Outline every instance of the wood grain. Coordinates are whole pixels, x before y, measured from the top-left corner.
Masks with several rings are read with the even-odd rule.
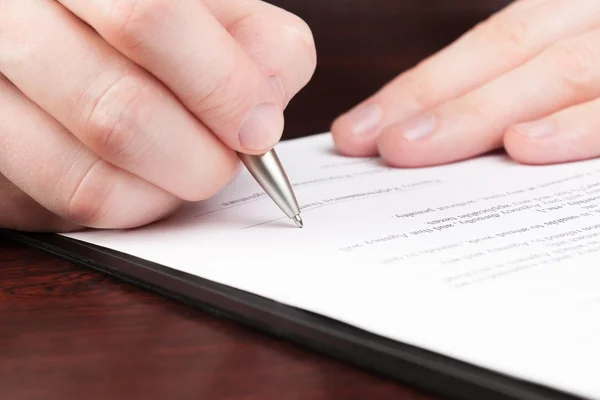
[[[434,399],[428,395],[240,327],[230,322],[218,319],[100,274],[27,248],[3,238],[0,243],[0,399],[46,399],[255,399]],[[272,2],[299,15],[312,26],[319,54],[319,65],[313,80],[289,106],[285,138],[326,131],[335,116],[370,94],[394,76],[450,42],[481,19],[508,3],[500,0],[273,0]]]
[[[90,270],[84,269],[4,239],[0,243],[0,398],[5,399],[182,399],[353,399],[367,398],[388,399],[433,399],[417,392],[289,344],[240,327],[231,322],[215,318]]]

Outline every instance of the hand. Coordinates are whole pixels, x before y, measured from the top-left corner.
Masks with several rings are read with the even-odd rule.
[[[352,156],[373,156],[378,154],[391,165],[399,167],[418,167],[448,163],[476,156],[503,147],[517,161],[530,164],[558,163],[597,157],[600,153],[600,0],[519,0],[464,35],[451,45],[395,79],[354,109],[337,119],[332,126],[335,143],[341,153]]]
[[[307,83],[315,68],[315,51],[312,36],[305,23],[285,11],[258,0],[115,0],[93,1],[69,0],[8,0],[0,2],[0,228],[61,231],[83,227],[128,228],[150,223],[170,213],[183,201],[196,201],[208,198],[225,186],[235,175],[239,165],[235,150],[257,154],[275,146],[283,130],[283,110],[291,98]]]

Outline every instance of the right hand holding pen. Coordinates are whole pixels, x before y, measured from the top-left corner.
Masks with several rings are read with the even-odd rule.
[[[233,179],[239,164],[235,151],[258,155],[277,144],[283,131],[283,108],[313,75],[316,61],[315,48],[310,30],[299,18],[260,0],[125,0],[79,1],[10,0],[0,3],[0,228],[40,231],[63,231],[81,227],[112,228],[136,227],[160,219],[178,207],[182,200],[196,201],[211,197]]]

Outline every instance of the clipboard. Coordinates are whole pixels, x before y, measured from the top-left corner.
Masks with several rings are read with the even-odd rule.
[[[34,234],[10,231],[5,231],[6,236],[24,244],[51,254],[81,266],[93,269],[221,318],[226,318],[250,328],[293,343],[368,371],[449,399],[468,400],[583,400],[583,398],[508,376],[416,347],[379,336],[329,318],[286,305],[236,288],[220,284],[136,257],[55,234]]]

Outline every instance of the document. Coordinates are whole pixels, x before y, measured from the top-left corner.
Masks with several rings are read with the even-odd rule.
[[[134,230],[78,232],[66,236],[110,248],[356,326],[367,331],[512,376],[589,398],[600,398],[600,160],[549,166],[524,166],[513,161],[501,152],[466,161],[438,167],[403,169],[389,168],[377,158],[362,159],[337,156],[330,135],[326,133],[280,143],[277,149],[300,202],[305,228],[297,228],[264,193],[246,171],[215,197],[203,202],[186,204],[180,211],[163,221]]]

